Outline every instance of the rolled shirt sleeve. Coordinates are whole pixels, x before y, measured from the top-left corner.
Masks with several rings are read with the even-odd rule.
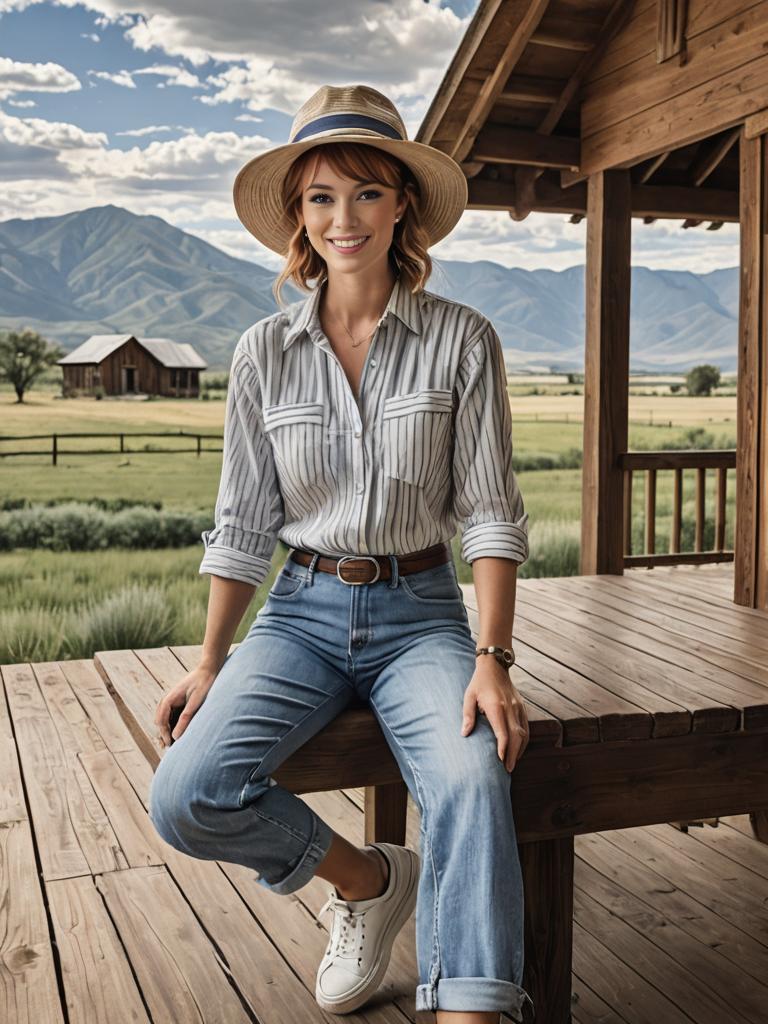
[[[239,343],[234,354],[230,373],[226,407],[221,478],[215,508],[215,528],[202,533],[205,551],[199,570],[200,576],[207,573],[260,586],[269,573],[278,533],[284,522],[284,509],[271,445],[263,430],[260,386],[255,365]]]
[[[512,467],[512,419],[506,383],[506,373],[501,342],[492,324],[488,320],[476,340],[472,340],[460,364],[457,377],[458,405],[455,414],[455,437],[453,471],[454,514],[463,526],[460,557],[468,563],[485,556],[510,558],[521,565],[528,557],[528,519],[518,481]]]

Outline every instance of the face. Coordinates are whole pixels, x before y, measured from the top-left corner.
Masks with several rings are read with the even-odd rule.
[[[302,216],[311,244],[327,264],[329,272],[356,273],[379,266],[385,267],[395,228],[395,218],[402,215],[408,201],[406,195],[399,201],[397,189],[377,182],[356,182],[338,175],[322,156],[314,168],[308,164],[302,184]]]

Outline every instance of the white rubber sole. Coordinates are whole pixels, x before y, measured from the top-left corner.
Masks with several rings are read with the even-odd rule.
[[[343,999],[329,1000],[320,993],[319,986],[316,987],[315,999],[319,1007],[332,1013],[341,1014],[348,1013],[360,1008],[379,988],[387,972],[395,939],[415,908],[420,870],[420,860],[414,851],[410,851],[410,874],[407,884],[401,892],[401,901],[382,934],[380,951],[372,972],[360,981],[359,985],[349,991]]]

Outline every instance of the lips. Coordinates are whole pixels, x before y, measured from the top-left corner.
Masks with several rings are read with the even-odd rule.
[[[364,238],[361,243],[354,245],[345,244],[339,245],[334,239],[328,239],[328,242],[333,246],[334,250],[340,253],[356,253],[360,251],[368,241],[370,236]]]

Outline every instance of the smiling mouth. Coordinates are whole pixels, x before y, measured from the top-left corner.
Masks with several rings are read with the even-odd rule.
[[[368,240],[370,236],[361,236],[357,239],[346,241],[342,240],[328,239],[329,243],[333,246],[336,251],[348,253],[349,252],[357,252],[363,247]]]

